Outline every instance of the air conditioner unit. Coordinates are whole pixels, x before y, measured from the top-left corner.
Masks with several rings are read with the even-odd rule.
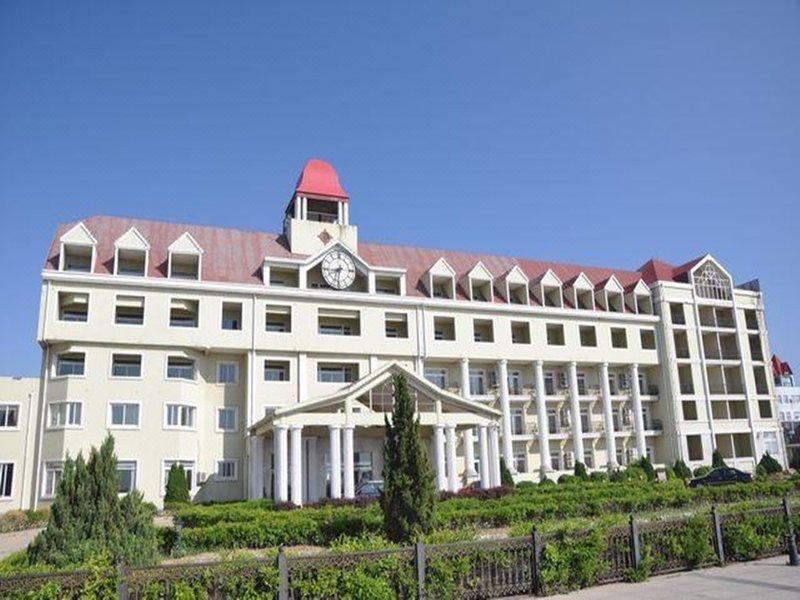
[[[198,472],[197,475],[197,483],[198,485],[202,485],[206,482],[208,478],[208,474],[205,472]]]

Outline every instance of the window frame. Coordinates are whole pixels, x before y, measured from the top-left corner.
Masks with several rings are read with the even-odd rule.
[[[292,380],[292,360],[284,357],[265,357],[262,362],[262,382],[270,384],[279,384],[290,383]],[[285,374],[285,377],[281,379],[268,379],[266,375],[267,373],[267,366],[269,363],[273,368],[279,364]]]
[[[109,378],[115,379],[132,380],[142,380],[143,364],[143,354],[132,354],[112,352],[110,356],[110,365]],[[139,361],[138,365],[139,367],[139,371],[138,375],[123,375],[115,374],[115,357],[138,357]]]
[[[137,487],[138,479],[138,459],[118,459],[116,470],[118,478],[119,476],[119,471],[125,469],[120,469],[120,465],[133,465],[132,473],[133,471],[132,485],[131,489],[127,491],[123,491],[118,488],[118,495],[122,496],[127,494],[139,488]]]
[[[180,382],[197,383],[198,371],[198,362],[196,359],[182,355],[175,354],[177,355],[166,355],[164,378],[168,381],[175,381]],[[193,379],[187,379],[183,377],[174,377],[169,375],[170,371],[170,359],[176,359],[190,361],[192,362],[193,374]]]
[[[316,382],[319,384],[323,384],[346,385],[354,382],[358,380],[360,376],[360,363],[333,363],[317,362],[317,375]],[[333,367],[341,370],[344,375],[342,381],[323,380],[321,376],[324,368],[332,372]],[[347,378],[347,373],[349,372],[350,379]]]
[[[86,378],[86,352],[79,352],[65,351],[55,355],[54,366],[53,364],[54,371],[50,379]],[[79,355],[83,357],[83,370],[81,374],[72,373],[60,374],[60,368],[62,357],[63,357],[68,355]]]
[[[240,382],[239,370],[239,363],[236,361],[217,361],[215,367],[215,384],[222,386],[238,386]],[[220,378],[220,368],[224,366],[227,367],[233,366],[234,380],[232,381],[225,381]]]
[[[190,496],[199,486],[197,481],[198,471],[196,460],[174,459],[166,459],[162,458],[162,473],[160,494],[163,498],[166,494],[166,489],[169,471],[173,463],[183,465],[185,469],[191,473],[187,480]]]
[[[11,460],[2,460],[0,463],[0,501],[12,500],[14,497],[16,474],[17,476],[17,461]],[[8,476],[3,472],[10,466],[11,470],[10,482],[9,480],[3,478]],[[8,493],[5,493],[4,488],[8,487]]]
[[[65,400],[61,401],[49,402],[47,405],[47,430],[53,430],[82,429],[84,425],[83,416],[83,401],[79,400]],[[53,418],[54,414],[53,410],[56,406],[60,407],[65,406],[65,412],[64,423],[59,423],[53,424]],[[77,424],[69,422],[71,417],[74,417],[72,406],[80,406],[78,413],[80,418]]]
[[[135,430],[141,430],[141,419],[142,413],[141,406],[141,402],[135,401],[112,400],[108,402],[107,417],[107,428],[110,429]],[[127,413],[126,407],[131,406],[137,406],[137,419],[135,425],[125,424],[124,422],[121,424],[115,424],[113,421],[113,408],[115,405],[119,405],[123,406],[123,422]]]
[[[63,476],[64,466],[64,461],[43,461],[41,488],[39,496],[43,499],[50,499],[55,498],[61,480]],[[52,490],[48,492],[48,483],[50,483],[48,475],[53,473]]]
[[[168,430],[191,431],[198,431],[199,411],[197,405],[184,402],[176,402],[168,401],[164,403],[163,422],[163,429]],[[169,425],[171,407],[178,407],[178,418],[179,422],[183,421],[184,410],[189,408],[192,418],[192,425],[186,425],[182,424],[174,425]]]
[[[113,324],[116,326],[120,326],[143,327],[146,323],[146,305],[147,303],[146,296],[136,296],[125,294],[116,294],[114,300],[114,305]],[[140,298],[142,301],[142,309],[141,322],[136,323],[130,322],[122,322],[118,321],[118,308],[128,308],[117,305],[121,298]]]
[[[3,413],[5,423],[0,422],[0,431],[20,431],[21,403],[9,402],[0,402],[0,408],[4,407],[5,411]],[[12,426],[7,425],[8,421],[9,410],[13,408],[15,409],[16,419],[16,424]]]
[[[235,433],[239,431],[239,420],[238,407],[224,406],[217,406],[215,412],[215,432],[223,434],[231,433]],[[233,428],[220,428],[220,414],[224,411],[232,411],[233,415],[233,421],[234,423]]]
[[[236,459],[223,458],[223,459],[215,459],[215,481],[222,482],[235,482],[239,480],[239,475],[238,460]],[[222,463],[228,463],[233,465],[233,476],[221,476],[219,470]]]
[[[428,367],[423,370],[423,375],[426,380],[433,385],[442,389],[447,389],[448,385],[448,369],[444,367]],[[440,386],[437,382],[433,381],[428,377],[428,372],[437,372],[436,375],[441,375],[444,385]]]

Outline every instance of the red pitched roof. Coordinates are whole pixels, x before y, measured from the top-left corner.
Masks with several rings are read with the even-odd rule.
[[[329,198],[344,201],[348,201],[349,197],[340,184],[338,174],[332,165],[322,160],[316,159],[310,159],[304,167],[298,179],[295,189],[295,194],[305,195],[320,198]]]
[[[794,374],[790,366],[787,362],[782,361],[777,355],[773,355],[771,360],[773,375],[777,376],[784,375],[786,376]]]

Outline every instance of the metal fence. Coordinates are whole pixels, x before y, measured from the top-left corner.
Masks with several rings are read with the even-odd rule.
[[[349,596],[339,584],[351,574],[362,574],[365,582],[379,582],[385,594],[400,598],[446,598],[463,599],[496,598],[519,594],[545,595],[576,588],[639,578],[652,575],[789,553],[790,564],[800,564],[788,503],[784,499],[783,506],[720,514],[715,508],[708,514],[646,522],[630,518],[626,526],[577,532],[541,535],[534,527],[530,536],[507,539],[459,542],[374,551],[293,555],[280,550],[275,558],[254,559],[135,568],[122,567],[106,574],[87,571],[19,575],[0,579],[0,598],[76,598],[85,593],[87,581],[100,582],[122,599],[137,600],[186,597],[224,599],[244,596],[298,600]],[[575,567],[575,551],[585,557],[587,547],[594,550],[590,568]],[[357,580],[348,580],[348,585],[360,585]]]

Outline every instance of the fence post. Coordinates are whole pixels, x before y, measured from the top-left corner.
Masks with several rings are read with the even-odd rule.
[[[289,577],[287,559],[283,546],[280,546],[278,551],[277,562],[279,574],[279,581],[278,600],[288,600],[289,596]]]
[[[123,559],[119,564],[119,578],[117,586],[117,595],[119,600],[128,600],[128,587],[127,578],[129,573],[130,572]]]
[[[418,599],[423,600],[425,597],[425,587],[426,565],[426,560],[425,545],[420,541],[415,542],[415,564],[417,576]]]
[[[637,569],[641,562],[640,544],[638,527],[632,513],[629,518],[630,536],[630,545],[632,568]]]
[[[782,501],[784,514],[787,524],[788,545],[789,559],[789,565],[794,566],[800,566],[800,558],[798,555],[798,551],[793,524],[791,518],[791,512],[788,500],[785,496]]]
[[[531,594],[539,597],[542,593],[542,589],[540,575],[540,569],[542,550],[542,544],[540,535],[535,526],[533,526],[531,532],[532,549],[531,556]]]
[[[712,505],[711,512],[713,530],[717,557],[720,565],[724,565],[725,561],[725,556],[720,517],[716,505]]]

